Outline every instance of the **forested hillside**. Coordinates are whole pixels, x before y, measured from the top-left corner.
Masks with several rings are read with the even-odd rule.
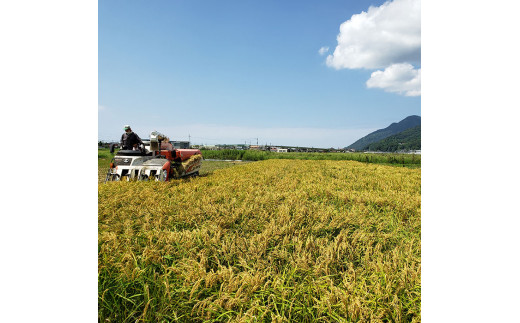
[[[368,145],[363,148],[365,150],[376,151],[393,152],[403,150],[421,150],[421,126],[416,126],[416,127],[409,129],[392,136],[386,138],[378,142]]]
[[[404,131],[421,125],[421,116],[409,116],[397,123],[393,123],[386,128],[377,130],[358,140],[349,146],[345,147],[348,149],[362,150],[371,144],[376,143],[386,138]]]

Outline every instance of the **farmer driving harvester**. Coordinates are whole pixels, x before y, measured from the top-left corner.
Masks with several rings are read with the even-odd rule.
[[[143,143],[139,136],[130,129],[132,128],[128,125],[124,126],[125,133],[121,136],[120,145],[121,149],[124,150],[139,150],[138,145]]]

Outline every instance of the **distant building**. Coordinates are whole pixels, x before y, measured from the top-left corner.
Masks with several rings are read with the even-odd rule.
[[[238,144],[240,145],[235,145],[236,149],[239,150],[246,150],[250,147],[248,145],[242,144]]]

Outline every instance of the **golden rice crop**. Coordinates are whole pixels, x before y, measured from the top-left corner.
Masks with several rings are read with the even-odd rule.
[[[208,176],[164,183],[152,182],[113,182],[99,185],[99,252],[98,265],[99,321],[171,321],[194,322],[212,321],[251,322],[329,322],[346,321],[373,322],[394,321],[399,322],[420,321],[421,262],[420,241],[420,169],[401,168],[349,161],[267,160],[215,171]]]
[[[185,161],[172,168],[173,172],[173,177],[179,178],[182,174],[192,170],[189,168],[201,162],[203,158],[202,159],[202,155],[196,154],[198,155],[193,155]]]

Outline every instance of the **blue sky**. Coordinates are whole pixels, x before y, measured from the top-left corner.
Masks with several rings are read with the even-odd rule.
[[[366,134],[412,115],[421,115],[420,76],[420,13],[418,28],[398,27],[410,16],[408,8],[416,0],[397,0],[394,6],[378,1],[98,1],[98,136],[100,140],[119,140],[124,124],[130,124],[141,137],[146,138],[150,131],[157,130],[169,135],[172,140],[187,140],[190,135],[193,144],[254,143],[280,145],[293,145],[319,147],[345,147]],[[410,75],[408,84],[415,84],[413,90],[388,84],[388,74],[394,82]],[[404,28],[417,31],[404,46],[399,41],[408,37],[401,32]],[[392,34],[398,42],[385,42],[378,38],[381,33]],[[349,49],[366,54],[355,58]],[[346,22],[343,29],[339,41],[340,25]],[[408,43],[416,41],[410,50]]]

